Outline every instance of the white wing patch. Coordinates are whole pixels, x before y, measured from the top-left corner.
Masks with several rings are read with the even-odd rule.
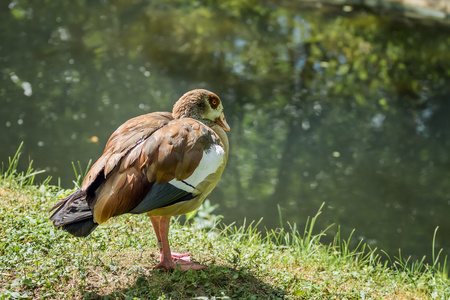
[[[179,181],[175,179],[171,180],[169,183],[178,188],[190,193],[194,191],[195,187],[199,184],[205,180],[205,178],[217,171],[217,170],[222,164],[225,157],[225,151],[221,146],[217,145],[213,145],[209,150],[204,151],[202,158],[198,166],[190,177],[182,181]]]

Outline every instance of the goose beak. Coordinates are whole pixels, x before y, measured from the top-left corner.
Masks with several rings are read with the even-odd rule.
[[[223,112],[222,112],[219,117],[215,120],[215,123],[222,127],[225,131],[229,132],[230,131],[230,127],[227,123],[226,119]]]

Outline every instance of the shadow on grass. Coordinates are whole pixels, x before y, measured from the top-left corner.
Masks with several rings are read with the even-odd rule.
[[[163,299],[201,299],[215,297],[221,299],[225,297],[235,298],[256,299],[282,299],[287,294],[284,290],[262,281],[255,273],[245,268],[237,269],[229,267],[211,265],[206,270],[196,271],[191,270],[184,272],[179,271],[165,272],[158,270],[151,271],[149,275],[137,275],[133,285],[126,288],[122,288],[105,295],[101,295],[95,292],[84,292],[84,299],[131,299],[135,298],[150,299],[157,299],[160,297]]]

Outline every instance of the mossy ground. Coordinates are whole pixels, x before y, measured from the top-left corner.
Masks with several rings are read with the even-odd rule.
[[[294,227],[261,233],[254,222],[240,227],[217,225],[211,212],[215,207],[205,205],[200,213],[188,221],[173,220],[169,237],[173,252],[189,252],[199,262],[208,266],[205,270],[182,272],[178,270],[167,272],[152,269],[159,259],[155,236],[149,218],[144,215],[126,215],[115,218],[100,226],[87,238],[76,238],[61,230],[55,229],[49,219],[48,208],[72,191],[45,184],[33,185],[34,174],[31,168],[25,173],[17,174],[16,169],[18,154],[10,162],[10,167],[0,175],[0,299],[223,299],[450,299],[450,285],[445,272],[446,266],[440,267],[436,256],[434,266],[425,265],[423,261],[413,262],[398,260],[390,265],[381,262],[379,255],[362,244],[356,249],[350,250],[346,241],[337,236],[333,245],[320,244],[320,238],[324,233],[312,235],[316,217],[311,218],[303,233]]]
[[[253,226],[203,230],[189,224],[182,225],[176,221],[172,224],[170,238],[173,250],[190,252],[196,260],[209,266],[206,270],[185,272],[175,271],[166,273],[152,268],[159,259],[154,234],[147,216],[122,216],[97,229],[87,239],[75,238],[60,230],[55,229],[48,220],[47,209],[67,192],[50,186],[22,186],[13,181],[0,180],[0,216],[2,229],[0,233],[0,298],[97,299],[102,298],[117,299],[177,299],[192,298],[289,299],[449,299],[450,285],[443,274],[424,265],[421,271],[414,272],[410,269],[393,269],[379,262],[373,253],[346,252],[336,246],[321,245],[317,237],[306,235],[302,238],[282,231],[263,237]]]

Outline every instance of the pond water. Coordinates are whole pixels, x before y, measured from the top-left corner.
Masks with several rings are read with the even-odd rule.
[[[442,25],[377,14],[364,8],[299,6],[286,0],[280,4],[227,0],[215,5],[205,0],[184,4],[174,1],[88,1],[13,1],[0,12],[0,81],[0,161],[6,162],[24,141],[20,168],[24,169],[32,158],[34,168],[48,170],[38,181],[49,175],[64,188],[72,188],[74,177],[71,162],[79,161],[82,166],[99,157],[110,134],[122,123],[131,117],[153,111],[169,110],[182,93],[195,88],[205,88],[216,92],[223,101],[228,122],[233,130],[229,134],[231,149],[228,166],[218,187],[209,198],[220,207],[214,212],[224,215],[226,223],[263,219],[262,225],[272,229],[280,225],[278,206],[284,222],[296,223],[301,229],[325,201],[323,211],[315,227],[317,232],[335,223],[326,234],[331,238],[339,228],[344,239],[355,228],[354,241],[363,238],[373,247],[378,247],[395,257],[401,247],[403,256],[431,257],[433,232],[439,226],[435,248],[450,255],[450,28]]]

